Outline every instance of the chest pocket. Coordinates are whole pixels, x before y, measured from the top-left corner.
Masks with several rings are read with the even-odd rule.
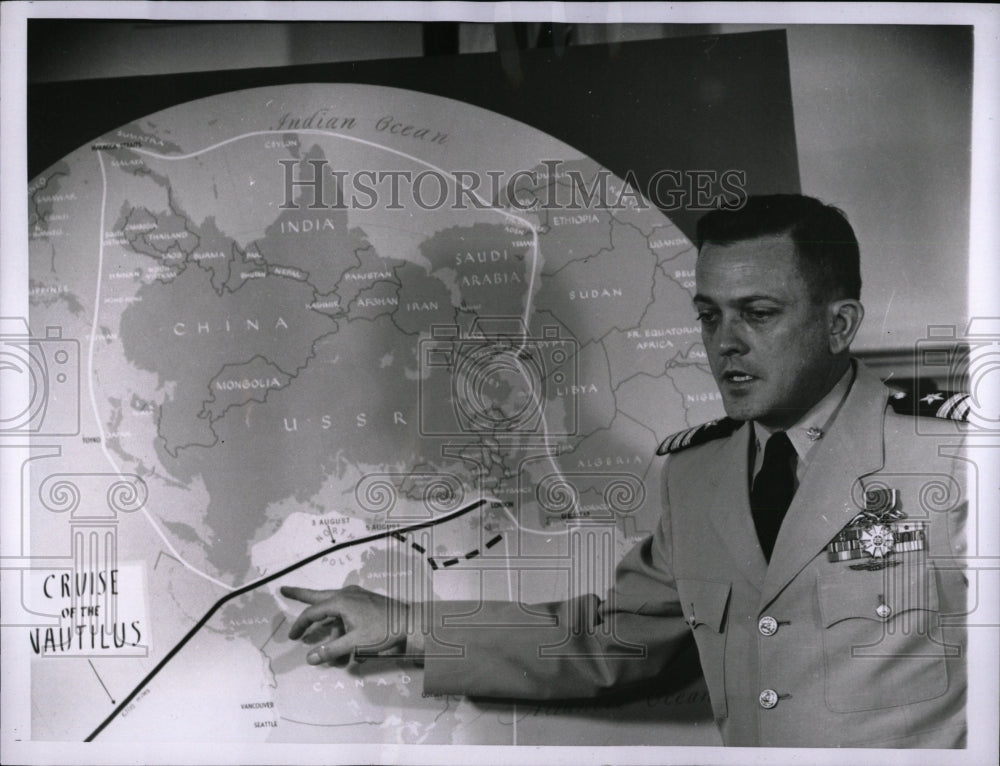
[[[937,576],[953,574],[949,572],[940,573],[927,566],[923,554],[906,554],[899,565],[876,571],[842,569],[833,574],[820,576],[817,583],[824,651],[826,704],[834,712],[851,712],[891,707],[932,699],[946,693],[949,684],[947,659],[961,657],[961,646],[947,644],[941,636]]]
[[[724,655],[726,640],[726,626],[731,586],[730,582],[723,582],[689,579],[678,579],[676,583],[686,621],[691,629],[697,644],[703,672],[709,692],[714,718],[727,718],[728,712],[725,689],[725,668]]]

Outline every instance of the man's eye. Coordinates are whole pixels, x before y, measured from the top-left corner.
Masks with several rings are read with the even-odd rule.
[[[769,309],[756,309],[754,310],[749,310],[744,312],[744,316],[751,321],[759,322],[768,320],[778,313]]]
[[[697,321],[704,323],[710,323],[715,320],[717,316],[717,312],[710,310],[705,309],[697,311]]]

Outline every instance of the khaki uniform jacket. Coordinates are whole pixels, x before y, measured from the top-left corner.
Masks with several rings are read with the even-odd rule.
[[[959,460],[943,444],[958,445],[961,439],[923,436],[917,425],[925,419],[895,414],[886,404],[890,393],[872,373],[859,364],[854,383],[833,424],[814,448],[768,565],[758,544],[748,501],[748,427],[669,456],[664,471],[666,508],[656,531],[627,554],[616,571],[615,583],[602,604],[593,596],[559,604],[441,603],[433,605],[434,628],[427,640],[424,692],[539,699],[588,697],[642,682],[664,671],[693,634],[723,742],[735,746],[860,747],[959,747],[964,746],[966,677],[964,619],[968,586],[961,564],[967,496]],[[863,510],[865,489],[894,489],[906,522],[924,522],[925,548],[891,552],[883,569],[855,568],[876,559],[830,560],[828,545]]]

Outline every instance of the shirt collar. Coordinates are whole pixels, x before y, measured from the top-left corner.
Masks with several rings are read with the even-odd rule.
[[[798,457],[800,470],[804,470],[809,454],[819,441],[824,437],[847,395],[855,376],[854,366],[852,363],[831,390],[796,423],[786,431],[790,441],[795,449]],[[758,422],[753,422],[756,458],[753,475],[759,470],[763,455],[763,446],[774,431],[768,429]]]

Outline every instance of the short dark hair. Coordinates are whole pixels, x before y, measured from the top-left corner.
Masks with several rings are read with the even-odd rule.
[[[814,198],[797,194],[773,194],[748,197],[744,206],[737,210],[712,210],[697,222],[696,242],[699,252],[705,244],[724,245],[765,236],[788,234],[795,243],[801,266],[814,300],[822,301],[840,298],[860,298],[861,285],[859,245],[855,234],[844,213],[839,209]]]

